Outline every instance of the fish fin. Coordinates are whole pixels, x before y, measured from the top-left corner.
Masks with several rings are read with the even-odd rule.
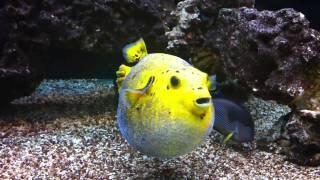
[[[217,76],[215,75],[210,75],[208,78],[208,87],[210,91],[216,91],[217,89]]]
[[[126,89],[124,93],[127,105],[130,106],[134,106],[141,97],[149,90],[153,83],[155,79],[154,75],[153,77],[152,75],[149,79],[149,80],[147,84],[144,88],[136,90],[128,89]]]
[[[232,137],[229,137],[235,141],[240,142],[246,142],[253,141],[254,137],[254,124],[251,117],[250,113],[242,106],[241,105],[229,100],[220,98],[213,98],[212,102],[213,102],[214,107],[215,111],[214,124],[213,128],[225,136],[229,136],[229,133],[233,133]]]
[[[133,106],[138,101],[141,96],[143,96],[143,92],[142,92],[138,90],[132,90],[128,89],[123,93],[125,93],[125,97],[126,101],[125,101],[128,106]]]
[[[230,132],[225,138],[223,141],[224,145],[225,144],[231,140],[234,134],[233,132]]]
[[[116,81],[118,89],[118,91],[119,93],[122,86],[122,84],[124,80],[131,70],[131,67],[121,64],[119,68],[117,72],[116,70],[116,74],[117,78]]]
[[[135,42],[128,44],[122,49],[123,56],[129,64],[134,64],[138,62],[140,60],[147,55],[147,50],[146,45],[143,39],[141,38]]]

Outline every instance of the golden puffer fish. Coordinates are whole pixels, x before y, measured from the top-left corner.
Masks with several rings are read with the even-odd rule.
[[[164,158],[170,158],[184,154],[191,151],[203,141],[212,129],[214,118],[214,109],[208,87],[211,84],[207,74],[195,68],[184,60],[176,56],[160,53],[147,54],[144,42],[142,39],[138,41],[140,48],[133,47],[139,51],[137,57],[133,54],[137,52],[132,50],[129,46],[125,46],[124,55],[128,62],[139,62],[131,68],[122,64],[117,72],[117,83],[119,90],[119,101],[117,113],[117,119],[121,133],[131,146],[148,155]]]

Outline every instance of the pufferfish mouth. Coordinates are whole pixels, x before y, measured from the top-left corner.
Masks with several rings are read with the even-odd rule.
[[[204,98],[199,98],[195,100],[195,104],[197,107],[204,108],[208,108],[211,104],[211,98],[209,97],[202,97]]]

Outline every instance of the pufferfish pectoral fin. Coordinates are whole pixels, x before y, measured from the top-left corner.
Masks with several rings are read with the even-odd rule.
[[[126,105],[130,107],[135,105],[140,98],[144,95],[145,95],[148,90],[149,90],[153,83],[155,79],[155,77],[153,76],[151,76],[147,84],[144,88],[136,90],[128,89],[127,88],[124,92],[124,96],[126,104]]]
[[[131,43],[125,46],[122,50],[123,57],[124,57],[129,64],[135,64],[140,60],[147,55],[147,49],[144,41],[141,37],[138,41]]]

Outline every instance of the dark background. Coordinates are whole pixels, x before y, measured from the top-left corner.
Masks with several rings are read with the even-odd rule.
[[[311,23],[311,27],[315,29],[320,30],[320,0],[256,0],[256,8],[260,10],[276,10],[284,8],[292,8],[303,13],[310,22]]]

